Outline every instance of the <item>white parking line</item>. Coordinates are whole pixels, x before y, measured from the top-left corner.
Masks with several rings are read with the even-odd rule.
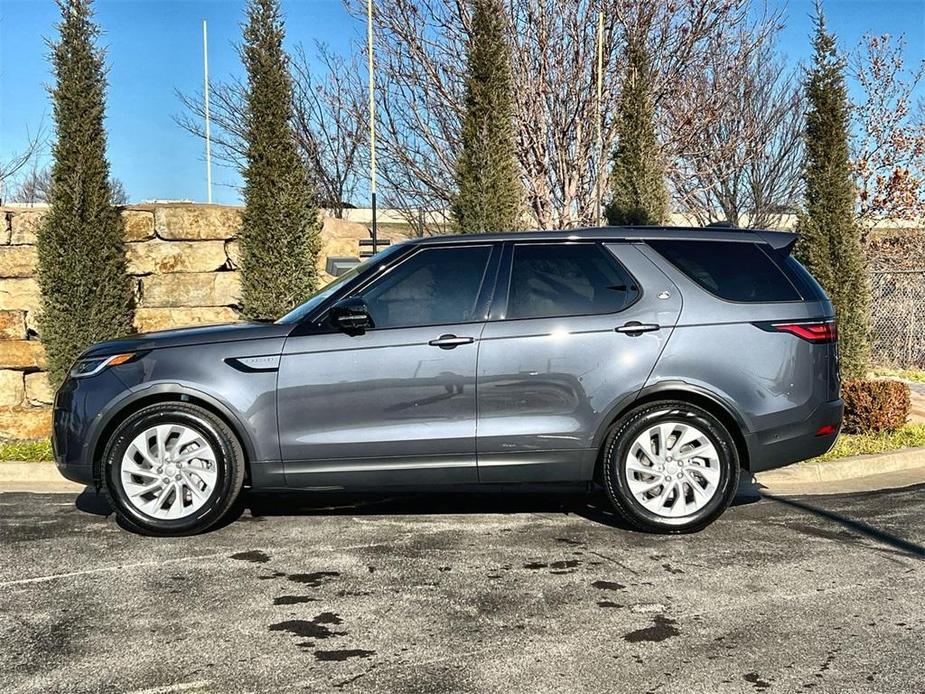
[[[45,582],[65,578],[144,567],[206,559],[227,557],[227,551],[225,553],[157,560],[112,566],[58,574],[54,574],[29,578],[0,582],[0,587],[4,587],[37,583]]]
[[[211,684],[212,680],[201,680],[162,686],[151,688],[137,690],[133,690],[126,694],[172,694],[180,692],[186,692],[192,690],[204,690]]]

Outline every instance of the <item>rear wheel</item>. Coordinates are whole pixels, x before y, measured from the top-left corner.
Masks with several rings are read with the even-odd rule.
[[[143,408],[120,424],[109,441],[104,457],[104,489],[111,504],[123,521],[141,532],[162,535],[185,535],[204,531],[221,519],[233,505],[242,488],[245,464],[241,446],[231,429],[219,418],[204,408],[186,403],[162,403]]]
[[[604,485],[615,510],[634,527],[651,532],[672,533],[692,532],[703,528],[723,513],[736,493],[739,477],[739,458],[732,436],[723,423],[706,410],[684,402],[666,401],[647,404],[616,424],[605,447],[603,466]]]

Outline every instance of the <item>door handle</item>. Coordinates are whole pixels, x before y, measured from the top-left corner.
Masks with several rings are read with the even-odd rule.
[[[442,349],[452,349],[460,345],[473,343],[476,340],[472,337],[458,337],[452,334],[445,334],[436,339],[429,341],[428,345],[439,347]]]
[[[657,324],[644,324],[637,321],[630,321],[622,326],[615,328],[615,331],[621,333],[633,336],[639,335],[645,332],[649,332],[659,330],[660,326]]]

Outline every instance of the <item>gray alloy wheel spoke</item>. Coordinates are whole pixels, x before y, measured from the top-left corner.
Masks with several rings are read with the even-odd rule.
[[[192,478],[189,470],[183,470],[181,474],[183,478],[183,487],[189,490],[193,496],[199,499],[205,500],[205,498],[199,484],[198,480]]]
[[[120,480],[127,499],[137,510],[155,519],[168,520],[182,519],[198,512],[213,494],[218,480],[218,465],[215,451],[200,432],[182,424],[160,424],[148,428],[133,439],[124,453],[121,467]]]
[[[155,481],[148,484],[143,484],[125,483],[125,490],[128,494],[130,498],[141,496],[160,489],[162,484],[159,478],[155,477]]]
[[[687,422],[666,421],[653,425],[641,433],[633,442],[623,463],[629,489],[635,499],[647,510],[660,517],[674,519],[695,513],[704,507],[716,494],[720,479],[720,459],[716,447],[703,431]]]

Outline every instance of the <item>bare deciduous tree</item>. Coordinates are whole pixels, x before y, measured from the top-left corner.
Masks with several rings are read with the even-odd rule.
[[[310,61],[301,47],[296,49],[292,63],[294,110],[294,130],[297,141],[320,189],[322,206],[331,210],[339,219],[355,192],[361,172],[361,148],[365,145],[368,125],[368,100],[363,98],[359,87],[362,74],[357,54],[348,59],[333,53],[324,44],[317,44],[316,56],[325,68],[323,80],[317,80]]]
[[[375,18],[375,51],[377,92],[377,161],[383,199],[387,205],[406,211],[406,219],[418,236],[426,233],[428,217],[448,209],[454,192],[456,154],[459,150],[463,102],[466,44],[471,21],[469,3],[462,0],[396,0],[377,4]],[[344,0],[348,10],[364,22],[366,15],[366,0]],[[357,52],[366,53],[363,46]]]
[[[744,223],[761,228],[779,226],[785,213],[790,212],[798,202],[801,188],[802,138],[804,103],[799,71],[787,71],[782,59],[776,57],[774,42],[767,40],[750,50],[734,50],[716,54],[713,63],[694,80],[688,93],[678,95],[667,108],[683,145],[676,151],[676,160],[670,176],[679,211],[687,214],[702,225],[717,221],[729,221],[734,227]],[[711,118],[700,120],[691,99],[699,100],[703,94],[720,96],[723,105]],[[752,43],[751,37],[745,32],[734,45]]]
[[[904,37],[892,38],[888,35],[866,35],[850,58],[849,65],[852,75],[864,95],[854,107],[855,135],[852,150],[852,164],[858,195],[858,217],[866,227],[885,219],[917,221],[925,217],[925,101],[914,107],[913,96],[925,73],[925,62],[911,68],[907,67],[904,57],[906,42]]]
[[[245,119],[244,115],[246,86],[240,79],[233,78],[226,81],[213,81],[209,88],[212,157],[217,164],[241,170],[245,161]],[[205,139],[204,112],[203,96],[202,92],[187,94],[178,91],[177,95],[184,108],[183,112],[174,117],[175,122],[188,132],[200,138]]]
[[[51,172],[50,168],[39,169],[34,162],[29,171],[8,196],[9,202],[23,203],[31,205],[48,202],[51,186]]]
[[[27,130],[26,141],[21,150],[4,155],[0,160],[0,204],[6,202],[8,197],[5,193],[6,189],[27,165],[34,162],[41,153],[47,141],[47,134],[42,121],[34,133]]]
[[[613,107],[620,88],[620,60],[625,32],[644,21],[648,29],[656,78],[654,98],[658,109],[666,112],[681,94],[689,94],[715,54],[736,50],[750,53],[774,32],[773,17],[754,18],[749,0],[689,0],[656,4],[645,0],[508,0],[519,125],[518,155],[534,225],[560,229],[596,219],[595,183],[605,172],[616,134]],[[393,0],[379,5],[375,16],[378,100],[377,105],[378,137],[384,198],[393,206],[444,210],[452,196],[455,155],[458,150],[464,49],[470,21],[468,4],[460,0]],[[603,76],[603,160],[598,154],[595,124],[598,112],[596,93],[596,18],[599,10],[605,13]],[[692,132],[673,117],[666,122],[663,135],[667,162],[674,161],[673,152],[686,148]],[[696,109],[685,118],[707,120],[717,117],[726,101],[716,94],[700,93],[686,102]],[[365,16],[365,1],[346,0],[348,8],[358,18]],[[751,34],[753,43],[731,41],[743,33]]]
[[[51,167],[39,169],[34,162],[33,165],[27,174],[20,180],[9,196],[8,201],[18,203],[33,205],[37,203],[49,203],[52,187]],[[123,183],[119,178],[110,177],[111,197],[110,201],[112,205],[119,206],[126,205],[129,201],[127,192]]]
[[[364,163],[360,156],[360,148],[365,143],[368,115],[368,102],[362,95],[362,73],[356,57],[349,59],[334,54],[322,44],[317,44],[316,59],[324,66],[325,74],[320,80],[310,58],[301,47],[296,47],[290,65],[293,81],[293,129],[300,152],[318,189],[319,205],[329,209],[340,218],[355,191]],[[212,82],[210,89],[211,136],[213,156],[217,163],[240,170],[244,163],[245,99],[246,85],[238,79]],[[192,94],[177,93],[185,111],[175,117],[175,121],[184,129],[200,138],[205,138],[203,98],[201,92]]]

